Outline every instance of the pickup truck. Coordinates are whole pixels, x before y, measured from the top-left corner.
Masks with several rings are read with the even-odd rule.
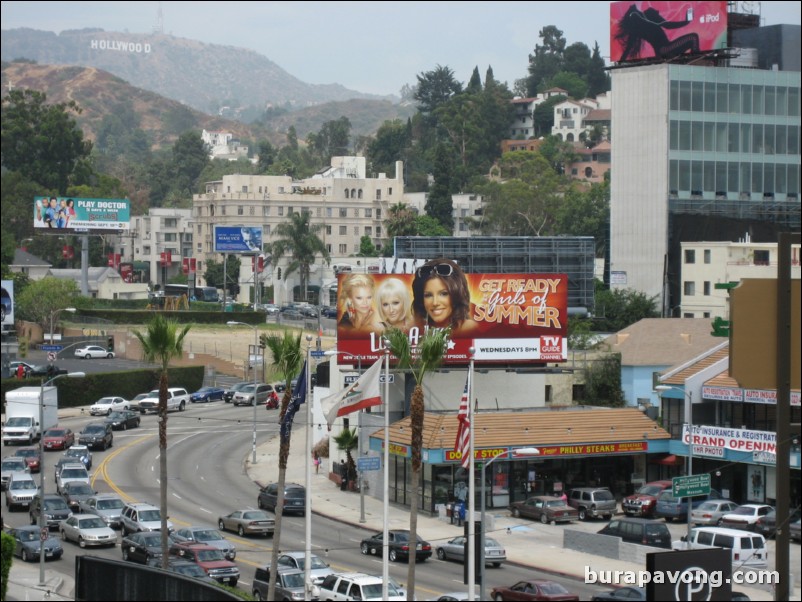
[[[168,412],[175,411],[184,411],[190,400],[190,396],[186,389],[180,388],[168,388],[167,409]],[[148,396],[142,399],[138,403],[138,407],[141,414],[154,413],[158,413],[159,395],[159,389],[148,392]]]

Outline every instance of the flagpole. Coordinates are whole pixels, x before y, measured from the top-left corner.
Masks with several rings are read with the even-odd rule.
[[[306,370],[304,375],[306,382],[306,445],[307,451],[305,465],[305,548],[304,581],[307,600],[312,599],[311,563],[312,513],[311,503],[312,469],[311,457],[313,452],[312,418],[311,373],[311,347],[312,335],[307,334]]]
[[[476,569],[475,556],[476,552],[475,513],[474,444],[474,416],[472,399],[473,395],[474,350],[472,346],[469,350],[470,355],[468,377],[468,408],[469,442],[470,455],[468,472],[469,486],[468,533],[468,556],[465,560],[468,564],[468,600],[475,600]]]
[[[389,569],[389,547],[388,543],[389,535],[389,427],[389,358],[390,354],[388,342],[385,338],[384,342],[385,366],[384,401],[384,456],[383,479],[383,523],[382,556],[382,600],[388,600]]]

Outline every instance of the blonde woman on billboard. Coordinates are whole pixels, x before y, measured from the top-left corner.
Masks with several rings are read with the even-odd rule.
[[[376,289],[376,305],[377,317],[382,331],[389,328],[397,328],[403,331],[407,331],[416,324],[412,310],[412,302],[407,285],[398,278],[389,278],[382,281]]]
[[[456,262],[443,258],[429,261],[416,270],[413,282],[413,311],[424,325],[435,328],[451,328],[454,335],[469,335],[474,333],[478,327],[477,322],[470,317],[471,302],[467,278]]]
[[[360,331],[375,331],[381,329],[374,306],[374,282],[371,276],[364,274],[350,274],[341,280],[340,303],[342,314],[338,323],[338,327]]]

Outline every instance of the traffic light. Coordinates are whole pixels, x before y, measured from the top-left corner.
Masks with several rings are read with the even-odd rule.
[[[109,336],[107,342],[107,348],[109,352],[113,352],[114,350],[114,338],[113,336]]]
[[[259,346],[261,349],[265,349],[267,345],[267,335],[262,333],[259,337]]]
[[[278,267],[277,270],[277,279],[280,280],[281,280],[282,274],[281,267]]]

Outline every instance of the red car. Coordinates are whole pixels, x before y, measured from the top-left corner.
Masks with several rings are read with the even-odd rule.
[[[55,427],[46,431],[43,436],[43,446],[45,450],[65,450],[72,446],[75,442],[75,437],[73,432],[71,429],[62,427]]]
[[[622,509],[627,516],[638,516],[647,518],[653,516],[655,511],[658,497],[666,490],[672,487],[672,480],[662,480],[647,483],[642,486],[637,492],[624,498],[622,502]]]
[[[17,450],[14,455],[18,457],[23,457],[30,472],[35,473],[40,471],[41,464],[39,451],[37,447],[24,447]]]
[[[492,590],[490,596],[492,600],[499,601],[579,601],[579,595],[571,593],[558,583],[552,581],[542,580],[525,580],[517,583],[509,587],[497,587]]]

